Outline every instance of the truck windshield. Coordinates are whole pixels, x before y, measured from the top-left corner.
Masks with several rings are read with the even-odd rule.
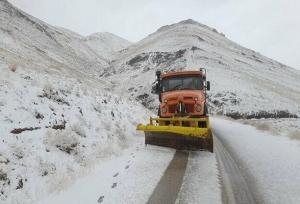
[[[194,77],[189,76],[185,77],[178,77],[163,79],[162,82],[162,92],[165,92],[175,90],[202,90],[203,88],[203,79],[200,77]]]

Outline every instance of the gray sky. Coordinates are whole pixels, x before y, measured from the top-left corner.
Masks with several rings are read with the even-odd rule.
[[[140,40],[156,30],[163,25],[175,23],[179,21],[191,18],[199,22],[215,28],[219,31],[224,33],[230,39],[242,45],[259,52],[265,55],[295,68],[300,69],[300,58],[298,49],[300,48],[300,0],[8,0],[18,7],[36,17],[53,25],[65,27],[70,29],[83,35],[88,35],[95,32],[111,32],[133,42]]]

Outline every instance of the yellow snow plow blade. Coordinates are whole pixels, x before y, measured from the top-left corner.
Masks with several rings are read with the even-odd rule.
[[[209,117],[199,118],[175,117],[177,118],[150,118],[150,123],[146,125],[139,124],[137,127],[137,130],[144,131],[145,135],[145,144],[149,144],[161,146],[169,147],[177,149],[198,150],[207,150],[213,153],[213,140],[209,123]]]

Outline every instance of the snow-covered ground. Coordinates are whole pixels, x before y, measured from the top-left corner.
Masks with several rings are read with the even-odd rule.
[[[65,75],[47,74],[19,66],[16,71],[12,72],[6,64],[0,64],[0,133],[1,137],[0,148],[0,180],[1,186],[0,203],[31,203],[45,194],[63,188],[71,183],[92,166],[105,157],[115,154],[132,145],[133,138],[142,135],[135,130],[137,122],[145,122],[150,113],[137,103],[122,98],[106,90],[105,83],[88,77],[78,78],[72,77],[72,73]]]
[[[289,137],[291,139],[300,140],[300,119],[294,118],[285,118],[281,119],[263,119],[255,120],[257,119],[247,120],[238,120],[244,124],[248,124],[253,126],[262,131],[268,132],[274,135],[283,136]]]
[[[256,128],[248,125],[244,125],[230,120],[215,118],[212,121],[212,125],[215,136],[220,140],[231,155],[239,165],[240,169],[250,188],[254,196],[256,203],[300,203],[300,178],[299,174],[300,170],[300,140],[292,140],[286,137],[281,137],[257,130]]]
[[[130,147],[117,156],[113,156],[103,160],[85,177],[79,178],[74,185],[67,189],[62,190],[59,194],[51,194],[38,202],[38,203],[43,204],[54,203],[59,204],[72,203],[76,204],[87,203],[146,203],[157,183],[158,183],[174,154],[174,150],[165,148],[153,147],[149,146],[145,147],[143,141],[143,137],[139,138]]]

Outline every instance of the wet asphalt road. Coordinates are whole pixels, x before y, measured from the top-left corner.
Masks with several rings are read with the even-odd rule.
[[[218,163],[218,167],[221,179],[220,183],[222,188],[222,202],[225,204],[253,204],[257,203],[250,188],[242,174],[240,168],[236,162],[223,145],[216,135],[214,137],[214,149]],[[189,152],[177,151],[169,165],[160,181],[154,190],[151,196],[148,201],[148,204],[155,204],[159,203],[170,204],[174,204],[177,198],[185,173],[188,161]]]
[[[177,151],[174,156],[172,160],[166,170],[163,176],[157,186],[154,190],[151,196],[148,201],[148,204],[156,204],[160,203],[169,204],[174,204],[177,198],[178,193],[182,184],[183,179],[187,165],[189,154],[188,152],[178,151]]]

